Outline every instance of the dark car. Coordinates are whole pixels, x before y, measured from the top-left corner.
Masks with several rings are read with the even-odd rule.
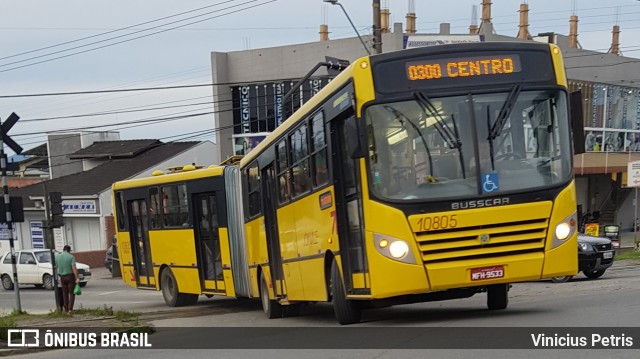
[[[611,239],[603,237],[597,237],[580,234],[578,236],[578,270],[582,272],[587,278],[594,279],[601,277],[605,273],[606,269],[612,266],[615,256]],[[571,276],[552,277],[553,283],[565,282],[571,279]]]
[[[107,249],[104,263],[106,268],[111,272],[112,272],[113,268],[113,246],[111,246]]]

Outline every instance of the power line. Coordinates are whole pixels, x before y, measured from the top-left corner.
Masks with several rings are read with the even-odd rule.
[[[8,59],[40,51],[57,47],[69,44],[74,43],[93,38],[117,32],[135,28],[135,27],[144,25],[174,17],[194,12],[226,3],[231,2],[236,0],[228,0],[215,4],[206,6],[192,10],[168,16],[149,21],[144,22],[122,28],[117,29],[108,31],[103,33],[85,37],[48,46],[4,57],[0,57],[0,60]],[[143,31],[149,30],[154,28],[150,28]]]
[[[139,39],[147,37],[169,31],[179,28],[202,22],[239,12],[258,7],[279,0],[269,0],[263,3],[232,11],[223,14],[210,17],[200,20],[176,26],[171,28],[165,29],[149,34],[143,35],[129,39],[124,40],[81,51],[36,62],[19,66],[12,67],[4,70],[0,70],[0,73],[14,70],[60,59],[88,52]],[[244,5],[261,0],[250,0],[243,3],[215,11],[213,12],[217,12]],[[54,53],[47,55],[43,55],[29,59],[22,60],[17,62],[23,62],[42,57],[54,54]],[[107,40],[103,40],[90,44],[79,46],[83,47],[106,41],[113,40],[109,39]],[[72,49],[56,52],[57,53],[76,49],[72,47]],[[130,36],[128,35],[123,35],[113,38],[113,39],[125,36]],[[0,65],[0,67],[8,65],[7,63],[3,65]],[[199,17],[203,15],[199,15],[194,17]],[[177,23],[184,20],[176,21]]]
[[[0,98],[20,98],[33,97],[56,96],[78,95],[95,94],[107,93],[128,92],[143,91],[166,90],[201,87],[224,86],[244,85],[248,83],[246,82],[222,82],[218,83],[197,84],[185,85],[167,86],[124,89],[104,90],[93,90],[85,91],[63,92],[40,93],[30,94],[6,95],[0,95]],[[299,80],[295,78],[285,78],[283,79],[272,79],[268,81],[264,83],[294,81]],[[274,2],[279,0],[270,0]]]

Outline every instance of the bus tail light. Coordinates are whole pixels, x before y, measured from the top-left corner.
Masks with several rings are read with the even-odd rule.
[[[416,263],[411,247],[406,241],[376,233],[374,233],[374,241],[376,249],[379,253],[388,258],[402,262],[412,264]]]

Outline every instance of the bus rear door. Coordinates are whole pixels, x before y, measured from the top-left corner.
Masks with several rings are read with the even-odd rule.
[[[154,275],[150,249],[147,204],[146,199],[136,199],[128,202],[130,216],[129,220],[130,226],[131,245],[133,257],[135,275],[138,287],[143,287],[155,288],[156,282]]]
[[[195,210],[196,250],[198,257],[198,264],[200,275],[202,291],[208,293],[213,293],[226,294],[225,289],[220,245],[219,222],[216,197],[216,193],[204,193],[194,195],[194,201]]]

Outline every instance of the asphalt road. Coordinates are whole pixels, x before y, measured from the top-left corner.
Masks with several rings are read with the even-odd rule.
[[[587,280],[583,275],[570,282],[557,284],[547,281],[517,284],[511,289],[509,309],[498,312],[486,311],[485,295],[480,294],[468,299],[407,305],[364,311],[362,323],[350,327],[366,330],[375,327],[424,330],[445,330],[453,327],[478,328],[487,327],[524,328],[543,327],[553,330],[563,327],[581,327],[604,328],[638,327],[640,308],[640,266],[618,267],[608,271],[600,280]],[[122,349],[94,350],[59,350],[28,354],[30,358],[50,358],[71,359],[92,357],[92,359],[113,358],[159,359],[181,357],[194,358],[336,358],[411,358],[428,356],[438,358],[608,358],[640,358],[640,350],[626,349],[589,350],[578,349],[558,350],[541,349],[531,350],[475,350],[453,349],[442,350],[356,349],[298,350],[244,349],[161,349],[128,350]],[[246,327],[255,328],[274,327],[271,340],[286,348],[291,339],[290,334],[298,328],[323,328],[339,330],[330,304],[319,304],[306,306],[299,316],[272,320],[266,319],[257,302],[228,299],[207,300],[203,297],[196,307],[200,313],[198,317],[180,315],[182,309],[170,309],[172,317],[151,322],[159,331],[151,336],[169,348],[184,347],[185,340],[197,340],[204,346],[211,346],[215,333],[203,327]],[[104,278],[89,284],[81,297],[88,303],[115,301],[124,309],[149,311],[166,310],[160,293],[130,289],[117,280]],[[179,336],[165,328],[187,327]],[[50,296],[51,292],[34,290],[29,295]],[[7,296],[3,294],[1,298],[2,307],[6,306]],[[460,339],[460,347],[472,336]],[[246,348],[251,348],[252,341],[247,341]],[[634,338],[636,345],[640,343],[640,337]]]
[[[92,268],[92,275],[86,287],[82,288],[82,295],[76,297],[75,308],[99,308],[105,305],[112,307],[116,310],[126,310],[138,312],[168,310],[160,292],[139,290],[128,286],[119,278],[112,278],[107,268]],[[20,290],[20,298],[22,310],[34,314],[47,313],[55,309],[55,303],[54,292],[43,288],[36,288],[30,285],[21,285]],[[16,299],[14,291],[7,291],[0,288],[0,312],[8,313],[16,308]]]

